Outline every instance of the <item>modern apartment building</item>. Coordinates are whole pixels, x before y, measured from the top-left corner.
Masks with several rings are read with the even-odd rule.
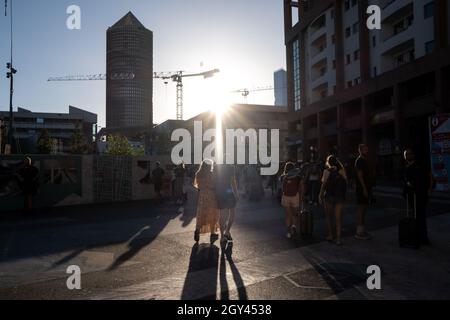
[[[424,158],[429,158],[428,127],[428,116],[438,113],[450,112],[449,98],[450,80],[450,3],[446,0],[312,0],[296,2],[285,0],[285,35],[287,54],[289,126],[290,140],[298,142],[290,150],[292,156],[301,157],[312,146],[317,147],[322,159],[330,152],[336,152],[344,161],[357,152],[357,145],[362,142],[368,143],[378,163],[379,174],[391,176],[397,168],[401,149],[413,145]],[[370,5],[377,5],[381,10],[381,29],[369,30],[367,23],[369,16],[367,10]]]
[[[92,113],[69,105],[69,113],[49,113],[35,112],[22,108],[13,113],[14,125],[14,136],[16,143],[12,149],[17,153],[37,153],[36,144],[42,130],[46,129],[50,138],[54,139],[56,142],[54,153],[69,153],[71,145],[71,139],[74,133],[78,131],[84,136],[85,143],[89,144],[93,142],[95,127],[97,124],[97,115]],[[9,122],[9,111],[0,111],[0,118],[3,122],[6,130],[2,131],[7,133]],[[1,139],[6,143],[5,139]]]
[[[140,21],[130,12],[107,30],[107,75],[120,74],[134,74],[133,78],[120,80],[108,77],[107,81],[106,110],[106,125],[109,130],[126,131],[132,128],[147,128],[150,130],[153,124],[153,104],[152,100],[153,90],[153,33],[144,27]]]

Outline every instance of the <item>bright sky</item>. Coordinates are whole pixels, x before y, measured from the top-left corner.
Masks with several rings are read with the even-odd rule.
[[[106,73],[106,29],[131,10],[144,25],[154,33],[154,71],[181,71],[196,72],[219,68],[222,72],[217,76],[207,80],[191,78],[184,81],[184,98],[185,119],[228,102],[246,102],[240,94],[228,94],[233,90],[273,85],[273,71],[285,67],[285,53],[283,27],[283,1],[279,0],[119,0],[41,0],[37,1],[21,0],[7,0],[14,3],[15,49],[14,64],[18,72],[15,79],[15,94],[14,105],[38,111],[67,113],[69,104],[97,113],[99,117],[99,126],[105,126],[105,81],[73,82],[46,82],[50,76]],[[176,117],[175,84],[170,82],[167,88],[161,80],[154,80],[154,122],[159,123]],[[3,15],[3,0],[1,0],[0,29],[0,83],[0,110],[7,110],[9,103],[9,83],[4,75],[9,57],[9,18]],[[66,29],[67,7],[73,4],[80,6],[82,16],[81,30],[70,30]],[[247,103],[274,104],[273,91],[253,93],[248,99]]]

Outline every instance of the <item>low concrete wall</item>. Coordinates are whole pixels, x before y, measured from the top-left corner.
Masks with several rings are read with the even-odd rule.
[[[151,172],[155,167],[158,160],[167,173],[164,178],[163,195],[170,196],[170,188],[171,174],[170,169],[171,163],[169,157],[117,157],[92,155],[88,156],[51,156],[37,155],[31,157],[35,166],[39,169],[39,189],[34,201],[35,208],[64,206],[97,203],[153,199],[155,197],[153,185],[150,180]],[[17,175],[22,165],[24,156],[0,156],[0,212],[20,210],[23,206],[24,197],[18,183]]]

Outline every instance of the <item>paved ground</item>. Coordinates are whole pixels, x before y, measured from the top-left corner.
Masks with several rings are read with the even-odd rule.
[[[178,214],[176,206],[170,205],[156,207],[147,202],[101,205],[56,209],[27,218],[20,217],[4,219],[0,224],[0,299],[253,299],[413,299],[420,298],[450,299],[450,216],[448,202],[440,199],[433,203],[430,210],[433,216],[429,218],[432,246],[418,250],[400,249],[397,244],[397,220],[403,212],[401,199],[380,194],[376,207],[369,211],[368,226],[374,237],[373,241],[359,242],[350,237],[354,230],[355,206],[347,206],[345,217],[345,246],[339,247],[323,241],[323,213],[320,208],[312,207],[315,217],[315,235],[313,239],[294,242],[286,239],[283,224],[283,211],[267,192],[265,201],[253,203],[244,200],[239,204],[237,221],[233,233],[235,240],[234,246],[221,250],[218,243],[210,244],[209,237],[204,236],[198,246],[194,245],[193,234],[195,224],[194,213],[195,204],[189,202],[184,214]],[[71,265],[79,265],[82,271],[82,290],[71,291],[66,288],[66,268]],[[382,291],[369,291],[366,286],[368,265],[379,265],[382,270]]]

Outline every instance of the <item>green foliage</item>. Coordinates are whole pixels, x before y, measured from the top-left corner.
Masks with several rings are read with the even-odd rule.
[[[91,147],[86,143],[85,138],[80,129],[78,127],[75,132],[73,134],[70,141],[70,153],[73,154],[85,154],[90,152],[91,151]]]
[[[40,154],[51,154],[55,148],[56,144],[56,141],[50,137],[50,136],[47,129],[43,129],[41,132],[37,142],[37,147],[39,155]]]
[[[143,146],[138,149],[134,149],[126,137],[119,135],[110,135],[107,139],[108,145],[107,149],[106,154],[113,156],[141,156],[145,155],[145,150]]]

